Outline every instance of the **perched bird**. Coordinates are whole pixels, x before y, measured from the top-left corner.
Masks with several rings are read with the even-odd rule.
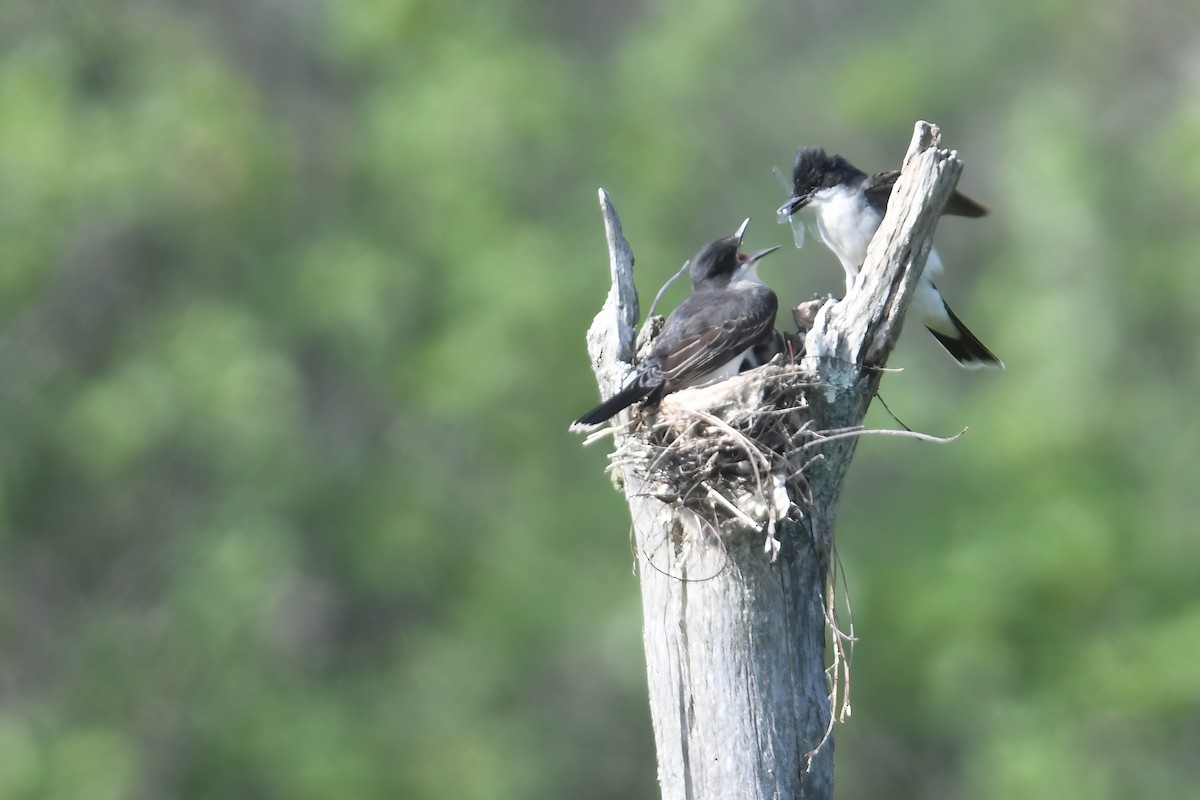
[[[823,241],[838,257],[845,271],[848,292],[865,260],[870,242],[882,221],[892,189],[899,175],[898,169],[869,176],[839,155],[829,155],[818,147],[803,147],[798,150],[794,166],[792,194],[778,210],[781,221],[808,206],[814,207],[818,230]],[[910,309],[960,365],[967,368],[989,367],[1003,369],[1004,365],[966,326],[949,307],[932,281],[943,269],[936,250],[931,249]],[[988,209],[956,191],[952,195],[942,213],[970,217],[981,217]]]
[[[750,219],[746,219],[733,235],[712,242],[698,252],[689,265],[693,291],[669,316],[648,357],[642,361],[617,393],[575,421],[572,428],[598,425],[643,398],[656,402],[664,395],[686,387],[734,376],[753,347],[773,332],[778,303],[775,293],[757,277],[757,263],[779,246],[744,254],[739,250]]]

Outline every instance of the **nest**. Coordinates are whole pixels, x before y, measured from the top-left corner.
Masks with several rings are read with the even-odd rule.
[[[629,480],[637,480],[641,491],[692,512],[692,516],[727,542],[731,536],[766,532],[764,550],[775,560],[781,547],[775,531],[784,520],[801,520],[807,512],[809,493],[804,470],[817,456],[810,451],[824,436],[812,430],[807,394],[814,386],[812,373],[780,355],[770,363],[727,380],[670,394],[658,405],[635,410],[629,421],[608,430],[619,435],[611,463]]]

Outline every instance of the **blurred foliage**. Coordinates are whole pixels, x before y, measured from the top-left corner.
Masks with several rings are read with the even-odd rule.
[[[769,174],[802,143],[825,145],[874,170],[897,163],[916,118],[934,119],[969,164],[961,187],[994,210],[982,222],[947,221],[940,235],[947,297],[1009,365],[1005,374],[961,374],[927,337],[905,337],[882,392],[905,423],[937,434],[972,427],[952,448],[864,440],[844,496],[838,539],[856,609],[855,718],[837,730],[840,798],[1182,797],[1200,781],[1200,607],[1195,395],[1200,388],[1200,68],[1197,8],[1186,3],[1056,2],[875,4],[649,3],[267,0],[32,2],[0,3],[0,484],[0,798],[651,798],[657,793],[624,505],[603,476],[603,452],[581,449],[565,424],[596,399],[582,338],[608,281],[595,187],[610,189],[638,258],[642,291],[652,291],[698,247],[752,214],[756,247],[788,241],[771,216],[782,195]],[[834,257],[814,245],[778,255],[763,273],[786,301],[842,285]]]

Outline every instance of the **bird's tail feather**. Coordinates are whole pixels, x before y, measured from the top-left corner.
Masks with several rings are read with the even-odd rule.
[[[965,368],[973,369],[982,367],[1004,369],[1004,363],[989,350],[967,327],[950,308],[948,304],[944,304],[946,312],[955,330],[955,335],[946,334],[927,326],[927,328],[958,363]]]
[[[639,400],[651,394],[656,387],[652,385],[646,385],[643,381],[633,380],[614,395],[580,417],[571,425],[572,429],[592,426],[602,423]]]

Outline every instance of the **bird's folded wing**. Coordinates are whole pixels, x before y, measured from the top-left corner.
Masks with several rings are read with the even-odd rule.
[[[766,294],[755,298],[756,302],[720,306],[726,313],[717,319],[713,314],[699,313],[689,316],[686,325],[672,337],[671,348],[667,351],[658,353],[666,386],[672,389],[684,387],[720,368],[765,337],[773,328],[777,304],[773,293],[769,293],[770,302],[765,301]],[[669,331],[664,330],[664,338]]]

